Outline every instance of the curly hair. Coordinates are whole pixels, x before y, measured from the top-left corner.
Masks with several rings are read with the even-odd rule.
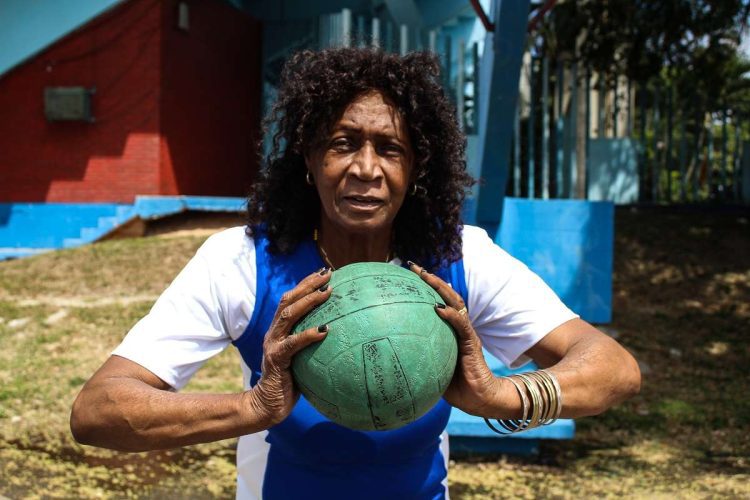
[[[393,102],[405,120],[414,153],[415,177],[426,190],[407,196],[394,221],[394,250],[400,258],[413,260],[434,267],[458,260],[461,256],[461,208],[467,190],[474,182],[467,172],[464,158],[465,138],[459,128],[453,108],[444,93],[439,81],[440,69],[436,55],[425,52],[416,52],[401,56],[372,48],[336,48],[319,51],[301,51],[292,56],[283,68],[276,102],[264,122],[264,131],[274,130],[271,150],[248,198],[248,228],[262,226],[269,241],[269,249],[276,253],[289,253],[302,241],[309,238],[319,222],[320,202],[317,192],[304,181],[307,171],[304,154],[325,139],[350,102],[367,91],[378,90]]]

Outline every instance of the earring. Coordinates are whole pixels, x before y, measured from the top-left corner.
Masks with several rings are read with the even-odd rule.
[[[309,170],[308,169],[305,179],[307,184],[312,186],[313,184],[314,186],[314,181],[311,174]]]
[[[416,183],[417,182],[413,183],[409,193],[411,196],[415,196],[419,193],[419,196],[426,196],[428,191],[427,190],[424,186],[417,185]]]

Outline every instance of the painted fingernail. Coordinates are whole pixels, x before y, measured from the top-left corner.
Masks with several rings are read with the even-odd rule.
[[[326,292],[330,285],[326,284],[324,285],[317,290],[320,292]]]
[[[319,271],[319,275],[323,276],[329,272],[329,268],[328,267],[324,267]]]
[[[328,326],[329,325],[326,324],[318,326],[318,330],[317,328],[318,333],[324,333],[328,332]]]
[[[407,260],[407,263],[409,267],[415,266],[417,265],[413,262],[409,260]]]
[[[435,307],[441,309],[446,309],[446,305],[442,303],[437,303],[436,302]]]
[[[420,270],[420,274],[427,273],[427,270],[423,268],[423,269]]]

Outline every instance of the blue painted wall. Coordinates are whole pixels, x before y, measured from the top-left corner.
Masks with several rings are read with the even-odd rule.
[[[637,203],[639,196],[638,141],[628,138],[597,138],[589,140],[587,181],[588,187],[588,199],[592,201],[611,201],[617,204]]]
[[[611,318],[614,223],[614,205],[609,202],[592,202],[576,200],[533,200],[514,198],[506,198],[504,203],[503,220],[496,240],[499,245],[534,271],[558,294],[565,304],[584,319],[594,323],[609,323]]]
[[[0,0],[0,75],[31,57],[91,19],[124,0]]]

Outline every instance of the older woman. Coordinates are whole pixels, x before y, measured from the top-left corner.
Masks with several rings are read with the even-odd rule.
[[[472,181],[465,171],[463,141],[449,104],[440,87],[435,56],[415,53],[402,57],[370,49],[337,49],[297,54],[287,63],[270,121],[278,126],[266,168],[250,196],[248,226],[214,234],[85,386],[74,404],[71,422],[74,435],[82,443],[129,451],[160,449],[241,436],[238,451],[238,497],[292,498],[296,497],[439,498],[446,496],[447,438],[444,432],[451,405],[475,415],[498,420],[499,431],[518,431],[558,416],[573,417],[595,414],[637,392],[641,381],[636,362],[623,348],[569,311],[537,276],[493,244],[481,229],[462,225],[460,213],[465,191]],[[335,425],[301,398],[289,372],[293,355],[303,348],[336,333],[323,324],[292,336],[289,331],[302,316],[337,292],[327,285],[333,269],[362,260],[407,265],[440,293],[448,306],[436,306],[436,313],[453,325],[460,343],[457,370],[443,400],[415,422],[393,431],[358,432]],[[232,342],[242,355],[247,390],[239,394],[177,394],[203,362],[223,349]],[[545,370],[520,379],[493,377],[482,356],[482,346],[514,367],[532,359]]]

